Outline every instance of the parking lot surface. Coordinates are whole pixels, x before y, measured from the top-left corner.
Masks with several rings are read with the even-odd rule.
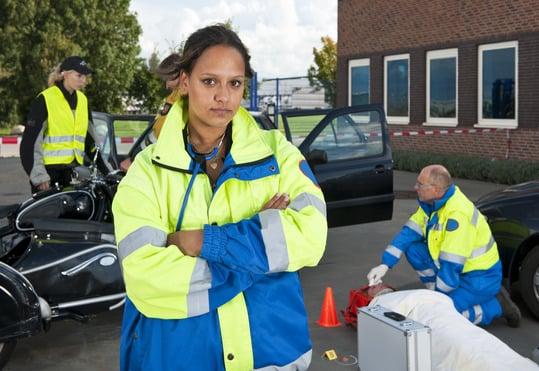
[[[357,365],[347,366],[325,360],[321,357],[326,350],[334,349],[339,356],[357,355],[356,331],[349,327],[323,328],[316,325],[326,287],[332,287],[337,309],[344,309],[347,304],[349,291],[366,283],[365,277],[370,268],[378,263],[383,249],[417,206],[412,191],[416,175],[412,173],[395,172],[395,187],[398,199],[394,203],[393,219],[389,221],[330,229],[325,256],[317,267],[302,270],[301,275],[313,344],[313,358],[310,370],[326,370],[357,369]],[[121,319],[121,309],[96,316],[87,323],[82,324],[69,320],[52,323],[50,331],[27,339],[20,339],[6,370],[118,370],[118,349]],[[525,357],[530,357],[534,348],[539,345],[539,322],[520,304],[524,317],[518,330],[506,326],[503,320],[496,320],[487,330],[505,342],[513,349]],[[17,158],[0,159],[0,205],[23,201],[29,194],[29,185]],[[415,274],[404,260],[386,276],[386,282],[399,289],[421,288]],[[499,185],[457,179],[456,182],[472,200],[486,193],[504,187]]]

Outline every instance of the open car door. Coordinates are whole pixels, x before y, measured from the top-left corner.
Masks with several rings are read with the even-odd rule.
[[[383,109],[378,105],[363,105],[330,110],[292,111],[282,112],[283,126],[287,139],[296,144],[309,163],[323,191],[327,205],[328,221],[329,227],[343,226],[392,219],[394,194],[393,189],[393,164],[387,124]]]

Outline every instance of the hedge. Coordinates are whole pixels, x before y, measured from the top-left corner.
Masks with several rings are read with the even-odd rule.
[[[421,152],[417,152],[398,150],[394,150],[393,155],[395,169],[405,171],[418,172],[424,167],[430,164],[441,164],[446,167],[453,177],[511,185],[535,179],[539,179],[539,162],[509,159],[507,160],[491,159],[452,154],[440,154]]]

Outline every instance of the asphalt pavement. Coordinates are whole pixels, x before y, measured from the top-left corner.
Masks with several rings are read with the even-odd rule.
[[[322,354],[332,348],[340,358],[346,357],[349,362],[357,353],[356,331],[343,325],[333,328],[321,328],[317,324],[326,287],[332,287],[337,309],[343,309],[347,305],[349,291],[366,283],[365,274],[378,263],[383,249],[417,206],[412,189],[418,174],[396,171],[394,180],[397,199],[394,204],[393,220],[331,229],[329,233],[326,252],[318,267],[304,269],[300,272],[313,344],[313,358],[310,370],[326,370],[357,369],[357,365],[348,366],[323,359]],[[118,370],[118,347],[122,310],[115,311],[98,315],[83,324],[68,320],[52,323],[50,331],[27,339],[21,339],[6,370]],[[485,328],[523,356],[530,357],[533,350],[539,343],[539,321],[531,316],[521,301],[517,299],[524,316],[519,329],[508,328],[502,319]],[[22,201],[30,194],[28,182],[17,158],[0,159],[0,205]],[[402,262],[389,272],[385,282],[399,289],[420,288],[416,275],[406,262]],[[455,183],[473,200],[484,194],[506,187],[502,185],[467,180],[455,179]]]

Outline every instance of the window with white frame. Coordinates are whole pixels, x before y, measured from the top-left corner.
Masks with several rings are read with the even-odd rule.
[[[427,72],[426,109],[427,125],[457,126],[458,100],[458,49],[454,48],[427,52]]]
[[[348,102],[349,106],[368,104],[370,103],[370,59],[362,59],[350,60],[348,74],[349,78],[348,85]]]
[[[388,56],[384,58],[384,105],[388,123],[405,124],[409,124],[409,54],[402,54],[400,55]]]
[[[481,45],[478,52],[478,126],[509,128],[517,128],[518,122],[518,41],[512,41],[493,44]]]

